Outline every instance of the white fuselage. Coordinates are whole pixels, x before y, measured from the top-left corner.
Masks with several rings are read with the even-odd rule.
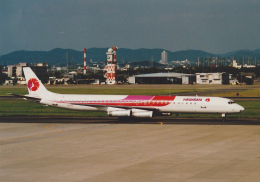
[[[117,95],[87,95],[65,94],[60,94],[50,93],[47,95],[42,95],[40,103],[47,105],[68,109],[87,111],[118,111],[133,110],[135,109],[145,111],[149,111],[154,109],[156,112],[163,113],[225,113],[238,113],[243,111],[245,109],[243,107],[235,103],[229,99],[217,97],[209,97],[187,96],[139,96]]]

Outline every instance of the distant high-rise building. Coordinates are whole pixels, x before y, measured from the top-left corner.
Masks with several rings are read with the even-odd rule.
[[[168,62],[167,56],[167,52],[165,51],[164,50],[161,54],[161,59],[160,63],[165,64],[169,63]]]

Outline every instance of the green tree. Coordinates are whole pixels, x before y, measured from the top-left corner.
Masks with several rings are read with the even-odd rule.
[[[0,85],[2,85],[5,81],[7,79],[7,75],[3,74],[2,73],[1,71],[0,74]]]

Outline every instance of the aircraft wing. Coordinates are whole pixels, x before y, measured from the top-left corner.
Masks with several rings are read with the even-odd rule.
[[[74,105],[88,106],[95,107],[111,107],[115,108],[128,109],[139,109],[151,111],[158,111],[159,109],[160,108],[156,108],[147,106],[126,106],[114,105],[98,104],[79,104],[71,103]]]

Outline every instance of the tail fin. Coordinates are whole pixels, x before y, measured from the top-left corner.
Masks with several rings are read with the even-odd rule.
[[[52,92],[50,92],[46,89],[42,83],[35,74],[30,67],[24,67],[23,70],[25,77],[28,90],[30,96],[31,95],[41,96],[41,95],[50,93]]]

